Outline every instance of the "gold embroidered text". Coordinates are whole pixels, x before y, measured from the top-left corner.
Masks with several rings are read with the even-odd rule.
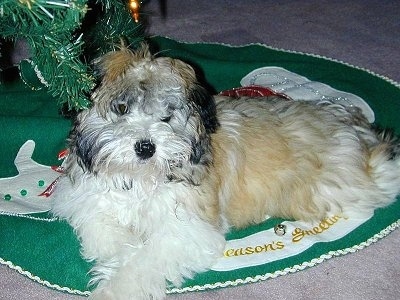
[[[295,228],[293,232],[292,233],[293,239],[292,237],[292,242],[298,242],[306,236],[322,234],[321,233],[327,230],[340,220],[342,217],[338,216],[334,216],[329,218],[326,218],[319,223],[318,226],[316,226],[309,230],[304,230],[300,228]]]
[[[224,252],[224,256],[227,257],[239,256],[257,254],[262,252],[273,251],[279,250],[284,248],[284,246],[283,242],[279,241],[278,242],[274,242],[267,244],[255,246],[255,247],[251,246],[234,249],[228,249]]]

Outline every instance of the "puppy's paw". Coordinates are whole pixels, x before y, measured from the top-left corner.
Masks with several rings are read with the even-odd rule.
[[[109,291],[108,291],[105,289],[100,289],[98,288],[92,292],[88,298],[88,300],[115,300],[119,299]]]
[[[134,280],[134,278],[127,277],[121,280],[117,280],[117,278],[114,278],[110,281],[104,281],[100,282],[99,286],[92,292],[88,299],[91,300],[158,300],[165,299],[166,295],[165,290],[165,284],[155,284],[152,282],[143,282],[139,279]]]

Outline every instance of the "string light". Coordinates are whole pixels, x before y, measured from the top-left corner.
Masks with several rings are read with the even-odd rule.
[[[129,0],[128,5],[129,8],[131,12],[131,14],[135,22],[137,23],[139,22],[139,18],[140,4],[141,4],[140,1],[134,0]]]

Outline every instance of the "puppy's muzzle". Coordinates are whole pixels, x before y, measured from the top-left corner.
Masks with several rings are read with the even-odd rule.
[[[149,140],[140,140],[135,143],[135,152],[138,157],[145,160],[151,158],[154,154],[156,150],[156,146]]]

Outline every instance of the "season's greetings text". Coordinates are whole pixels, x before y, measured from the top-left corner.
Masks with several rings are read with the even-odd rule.
[[[284,249],[286,245],[283,241],[271,241],[273,242],[259,244],[254,246],[254,245],[236,248],[230,248],[225,250],[224,255],[226,257],[235,257],[239,256],[259,254],[261,253],[278,251]],[[323,219],[318,225],[308,229],[304,229],[297,227],[291,233],[292,237],[291,242],[296,243],[300,242],[303,239],[312,236],[319,235],[330,229],[338,222],[346,218],[339,216],[335,216]]]

